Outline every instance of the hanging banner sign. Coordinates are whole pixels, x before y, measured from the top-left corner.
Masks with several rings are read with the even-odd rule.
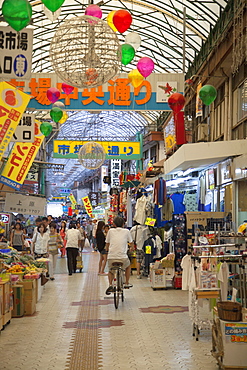
[[[30,196],[31,195],[25,196],[20,194],[12,193],[6,193],[5,203],[4,208],[4,212],[13,213],[18,213],[32,215],[36,215],[43,216],[45,213],[46,200],[45,198]]]
[[[22,116],[30,99],[30,96],[16,89],[16,88],[5,82],[0,82],[0,160],[1,160],[10,141]]]
[[[146,218],[145,223],[145,225],[154,227],[155,223],[156,223],[156,219],[150,218]]]
[[[18,142],[32,142],[34,141],[35,131],[35,115],[33,114],[26,114],[24,113],[21,118],[17,127],[12,137],[11,141]]]
[[[70,201],[72,205],[73,206],[74,206],[78,203],[77,202],[73,194],[72,193],[68,196]]]
[[[1,50],[0,57],[0,68],[1,78],[5,79],[14,78],[20,78],[24,80],[29,80],[31,77],[32,55],[33,43],[33,30],[25,28],[19,32],[15,31],[12,27],[6,26],[8,27],[0,27],[0,46]]]
[[[145,79],[139,87],[134,88],[130,82],[127,73],[120,74],[117,79],[109,81],[103,85],[96,88],[89,88],[81,89],[75,88],[71,94],[67,95],[62,91],[62,82],[57,75],[52,73],[42,74],[32,74],[32,78],[28,81],[17,81],[13,79],[10,81],[17,86],[23,88],[23,91],[30,93],[31,97],[29,108],[34,108],[37,110],[51,109],[52,105],[46,95],[46,91],[51,87],[55,87],[61,92],[60,99],[65,105],[67,110],[113,110],[133,110],[138,111],[145,110],[172,111],[167,102],[169,96],[175,91],[183,94],[184,90],[184,73],[153,73]]]
[[[115,159],[136,160],[141,159],[141,151],[140,142],[123,142],[111,141],[113,142],[107,141],[97,141],[98,144],[102,145],[106,153],[106,159]],[[84,144],[88,143],[88,141],[79,141],[57,140],[53,140],[53,158],[78,158],[78,153],[80,149]]]
[[[83,196],[82,200],[87,213],[89,216],[89,217],[93,218],[93,210],[90,200],[88,196],[84,197]]]
[[[36,132],[35,139],[33,143],[15,143],[10,154],[7,162],[5,165],[0,177],[0,182],[13,188],[19,190],[25,179],[29,170],[31,167],[33,162],[44,139],[44,135],[40,132],[39,127],[41,123],[38,121],[36,121]]]

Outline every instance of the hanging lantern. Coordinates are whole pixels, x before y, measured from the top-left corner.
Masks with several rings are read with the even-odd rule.
[[[132,45],[127,44],[123,44],[122,46],[121,44],[121,60],[122,64],[126,65],[130,63],[133,59],[135,55],[135,50]]]
[[[176,113],[180,112],[183,108],[185,104],[185,99],[183,95],[179,93],[173,93],[168,99],[168,104],[170,108],[171,108],[174,113]]]
[[[50,88],[48,89],[46,94],[48,99],[49,99],[51,103],[55,103],[60,97],[60,91],[56,88]]]
[[[92,16],[93,16],[100,19],[102,18],[102,11],[98,5],[92,4],[88,6],[85,11],[85,15]]]
[[[217,95],[217,90],[211,85],[205,85],[200,89],[199,94],[199,96],[202,101],[205,105],[209,105],[216,99]]]
[[[53,121],[57,123],[62,118],[63,114],[63,113],[62,109],[58,108],[59,107],[55,107],[51,109],[50,114],[51,117]]]
[[[20,31],[28,25],[31,19],[32,15],[32,8],[28,0],[4,0],[3,4],[2,5],[2,12],[4,20],[16,31],[18,32]]]
[[[144,78],[137,69],[135,69],[128,73],[128,79],[133,86],[134,87],[136,88],[140,86],[142,83],[144,79]]]
[[[130,26],[132,22],[132,17],[130,13],[126,10],[117,10],[113,17],[113,23],[116,28],[120,33],[124,33]]]
[[[104,163],[106,155],[105,151],[102,145],[99,144],[95,142],[88,142],[81,147],[78,153],[78,159],[82,166],[88,169],[96,169],[98,168]]]
[[[147,77],[153,72],[154,68],[154,63],[152,59],[148,57],[143,57],[138,61],[137,66],[138,71],[140,72],[142,76],[146,78]]]
[[[140,35],[136,32],[131,32],[127,34],[125,38],[125,43],[128,44],[129,44],[136,50],[140,47],[141,43],[141,39]]]
[[[65,0],[41,0],[42,2],[50,11],[55,12],[61,7]]]
[[[46,137],[50,135],[52,131],[52,125],[48,122],[43,122],[42,124],[41,122],[40,129],[41,133],[45,136],[46,136]]]

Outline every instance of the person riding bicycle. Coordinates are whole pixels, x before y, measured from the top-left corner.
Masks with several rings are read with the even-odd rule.
[[[114,228],[112,228],[108,231],[106,239],[106,250],[108,250],[108,259],[107,257],[109,273],[108,274],[109,286],[106,291],[107,296],[114,291],[112,284],[113,279],[113,275],[111,271],[114,262],[119,262],[123,264],[122,267],[125,271],[125,276],[126,282],[124,286],[125,288],[129,288],[134,285],[129,284],[129,280],[131,272],[130,261],[127,254],[128,248],[128,243],[131,248],[135,247],[129,230],[124,228],[125,220],[118,216],[114,218],[113,223]]]

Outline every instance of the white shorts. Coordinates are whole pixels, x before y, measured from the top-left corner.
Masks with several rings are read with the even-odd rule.
[[[123,264],[122,268],[125,269],[130,265],[130,262],[129,258],[124,258],[120,259],[109,259],[107,260],[108,264],[108,268],[109,270],[113,267],[112,264],[112,263],[116,262],[120,262],[123,263]]]

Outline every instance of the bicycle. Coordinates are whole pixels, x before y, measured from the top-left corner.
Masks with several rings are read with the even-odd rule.
[[[114,304],[116,309],[118,308],[120,297],[121,296],[122,303],[124,300],[124,284],[123,280],[124,274],[123,276],[124,270],[122,267],[123,263],[119,262],[113,262],[112,265],[111,272],[112,272],[114,276],[113,279],[114,299]]]

